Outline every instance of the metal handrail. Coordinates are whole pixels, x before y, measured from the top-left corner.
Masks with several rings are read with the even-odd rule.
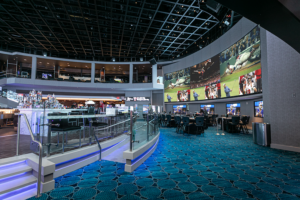
[[[130,121],[132,119],[128,119],[126,120],[125,120],[121,122],[108,126],[107,126],[103,128],[97,129],[93,129],[96,131],[100,131],[111,128],[112,127],[125,123]],[[136,115],[134,118],[133,116],[133,119],[137,117]]]
[[[102,156],[101,158],[102,149],[98,139],[95,133],[94,135],[95,139],[97,142],[98,146],[100,150],[99,162],[100,160],[101,162]]]
[[[20,137],[20,132],[21,116],[23,115],[25,118],[26,123],[29,131],[30,133],[31,138],[33,142],[38,144],[39,146],[39,159],[38,176],[38,181],[37,193],[36,198],[39,198],[41,195],[41,191],[40,193],[41,187],[41,178],[42,156],[42,145],[39,141],[35,140],[34,136],[32,131],[27,117],[26,114],[20,113],[16,113],[17,116],[18,114],[18,124],[17,141],[17,150],[16,154],[18,157],[19,153],[19,149]]]

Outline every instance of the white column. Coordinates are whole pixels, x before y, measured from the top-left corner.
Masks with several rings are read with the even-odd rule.
[[[32,57],[32,68],[31,75],[31,79],[34,80],[36,79],[36,73],[37,69],[36,71],[37,67],[37,58],[34,54]]]
[[[95,64],[93,61],[91,64],[91,83],[94,83],[95,77]]]
[[[153,65],[152,66],[152,84],[154,88],[158,87],[157,84],[157,64]]]
[[[130,69],[129,70],[130,74],[129,72],[130,79],[129,83],[132,84],[133,82],[133,64],[130,64]]]

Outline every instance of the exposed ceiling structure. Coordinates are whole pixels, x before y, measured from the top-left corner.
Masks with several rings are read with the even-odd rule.
[[[215,10],[209,8],[208,3],[213,4],[213,0],[25,0],[0,0],[0,38],[1,44],[0,49],[6,51],[16,51],[54,57],[101,61],[147,61],[154,57],[159,61],[177,59],[197,51],[218,38],[238,21],[242,17],[237,14],[232,15],[232,11],[222,5]]]
[[[300,1],[298,0],[242,0],[214,0],[220,3],[227,7],[232,9],[255,23],[260,25],[263,28],[267,30],[278,37],[284,41],[297,51],[300,53],[300,42],[299,38],[300,32],[300,19],[299,21],[300,13],[299,15]]]

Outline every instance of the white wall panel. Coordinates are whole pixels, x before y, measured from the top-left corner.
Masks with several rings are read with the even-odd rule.
[[[151,91],[127,91],[129,92],[125,92],[125,96],[128,97],[151,97]]]

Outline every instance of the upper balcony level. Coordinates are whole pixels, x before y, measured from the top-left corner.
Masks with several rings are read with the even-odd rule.
[[[21,85],[31,87],[35,86],[54,87],[74,87],[83,89],[86,88],[103,88],[129,90],[150,90],[163,89],[162,74],[162,65],[152,65],[147,62],[109,63],[94,61],[84,61],[68,59],[63,59],[50,57],[46,57],[22,53],[9,53],[0,51],[0,85],[5,85],[16,86]]]

